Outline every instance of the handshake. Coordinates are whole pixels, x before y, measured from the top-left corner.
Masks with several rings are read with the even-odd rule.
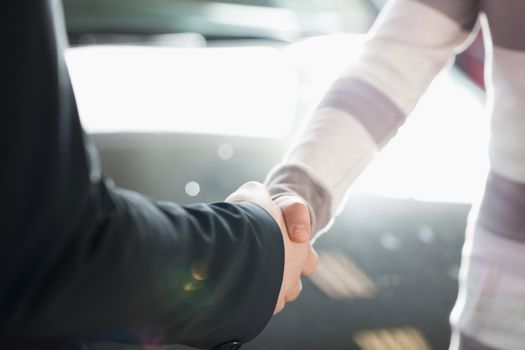
[[[282,196],[272,199],[265,186],[257,182],[248,182],[228,197],[225,201],[238,203],[245,202],[252,202],[264,208],[275,220],[279,226],[283,238],[285,257],[283,280],[274,314],[280,312],[284,307],[286,303],[295,300],[299,295],[302,289],[301,276],[313,274],[317,270],[318,257],[310,242],[310,211],[302,198],[292,195]]]

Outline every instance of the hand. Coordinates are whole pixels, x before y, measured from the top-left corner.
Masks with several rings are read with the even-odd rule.
[[[300,279],[302,275],[308,275],[314,273],[317,267],[318,259],[317,255],[308,241],[297,243],[290,240],[280,208],[273,202],[267,190],[262,184],[255,182],[247,182],[225,200],[228,202],[252,202],[257,204],[264,208],[275,220],[279,226],[283,238],[285,253],[285,260],[283,278],[277,303],[274,314],[280,312],[284,307],[286,303],[295,300],[301,292],[302,287]]]
[[[274,202],[280,209],[284,218],[289,236],[292,241],[296,243],[303,243],[310,242],[311,238],[311,226],[310,211],[305,201],[299,197],[291,194],[289,195],[285,195],[274,198]]]

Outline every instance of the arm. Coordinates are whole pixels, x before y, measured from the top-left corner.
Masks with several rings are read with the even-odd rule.
[[[255,203],[233,203],[199,204],[185,207],[172,203],[157,202],[135,193],[110,186],[100,174],[95,151],[83,135],[63,57],[65,37],[58,1],[39,0],[31,2],[12,2],[2,13],[2,25],[7,39],[0,83],[2,120],[0,157],[2,164],[0,182],[3,204],[0,240],[0,337],[26,341],[96,337],[153,344],[178,343],[207,348],[232,340],[243,342],[251,339],[265,326],[275,309],[282,281],[285,256],[281,231],[273,216]]]
[[[297,142],[289,151],[283,162],[270,173],[266,182],[274,198],[285,196],[297,196],[307,203],[311,211],[312,231],[316,233],[325,228],[337,212],[349,187],[374,157],[378,150],[392,138],[437,73],[449,62],[454,54],[463,47],[477,19],[477,0],[391,0],[384,9],[371,32],[360,59],[333,84],[317,109]]]

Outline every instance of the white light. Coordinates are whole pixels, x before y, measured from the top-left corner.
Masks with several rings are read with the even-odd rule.
[[[284,50],[266,47],[198,48],[118,47],[111,46],[71,49],[67,56],[83,125],[89,133],[139,132],[144,133],[174,132],[205,133],[262,137],[283,137],[291,130],[299,101],[303,110],[313,108],[328,86],[345,66],[349,65],[358,57],[363,37],[349,36],[331,36],[300,41]],[[489,166],[488,157],[489,123],[482,100],[465,77],[454,70],[440,74],[432,84],[405,125],[352,187],[354,191],[370,192],[383,196],[433,201],[472,203],[479,198]],[[225,148],[216,150],[220,159],[228,159],[229,150]]]
[[[170,48],[154,47],[97,46],[70,49],[66,55],[83,125],[89,133],[150,132],[179,132],[267,137],[280,137],[285,135],[291,127],[297,108],[298,75],[297,70],[284,53],[276,49],[267,47],[204,48]]]
[[[186,184],[185,189],[186,194],[191,197],[196,197],[200,192],[200,186],[198,182],[194,181],[191,181]]]
[[[482,192],[489,165],[488,157],[489,123],[481,98],[465,87],[469,83],[456,71],[442,73],[431,86],[398,134],[382,151],[376,159],[356,182],[354,189],[358,191],[369,192],[384,196],[400,198],[410,198],[427,201],[470,203],[476,202]]]
[[[383,150],[352,187],[353,191],[378,194],[382,196],[432,201],[470,203],[476,202],[483,189],[485,178],[489,167],[488,154],[489,128],[490,125],[480,90],[457,69],[453,68],[440,74],[430,86],[415,109],[397,135]],[[305,101],[310,101],[310,111],[314,108],[333,80],[347,67],[352,65],[360,55],[363,40],[367,36],[343,35],[334,35],[304,40],[287,48],[290,55],[304,69],[309,80]]]

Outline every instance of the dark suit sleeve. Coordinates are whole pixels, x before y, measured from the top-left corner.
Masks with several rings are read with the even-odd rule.
[[[282,280],[284,253],[282,238],[277,224],[265,210],[254,204],[199,204],[185,207],[172,203],[156,202],[138,194],[108,185],[100,173],[95,151],[84,138],[63,57],[64,35],[59,0],[11,1],[1,12],[4,42],[1,87],[1,159],[2,223],[0,237],[0,336],[33,341],[55,339],[107,339],[156,344],[179,343],[200,347],[210,347],[229,341],[247,342],[261,331],[272,315]]]

